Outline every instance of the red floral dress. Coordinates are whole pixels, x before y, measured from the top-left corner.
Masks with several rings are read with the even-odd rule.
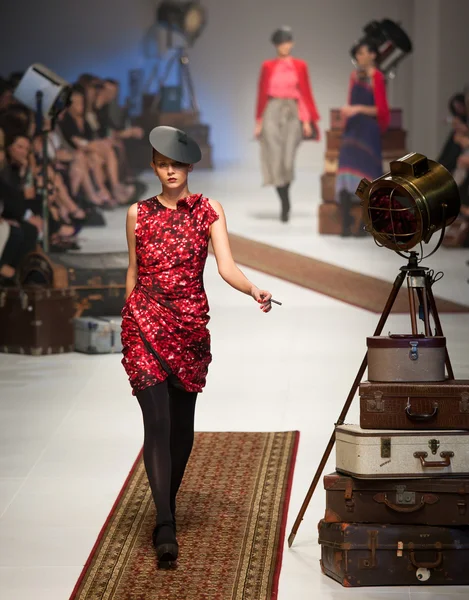
[[[135,232],[138,275],[136,286],[129,296],[122,311],[122,333],[123,355],[122,363],[127,373],[134,394],[148,387],[164,381],[168,375],[157,358],[145,345],[140,332],[157,355],[163,360],[187,391],[202,392],[211,358],[210,347],[210,334],[207,328],[209,307],[203,283],[203,272],[207,256],[211,224],[219,217],[207,199],[200,194],[194,194],[178,201],[177,209],[170,209],[162,205],[156,197],[138,203]]]

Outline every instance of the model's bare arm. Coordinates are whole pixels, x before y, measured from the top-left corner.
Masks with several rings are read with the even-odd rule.
[[[135,229],[137,218],[137,202],[129,207],[127,215],[126,226],[126,232],[129,258],[129,262],[126,279],[126,293],[125,298],[127,299],[137,283],[137,263],[136,252]]]
[[[220,217],[211,226],[211,239],[219,273],[224,280],[235,289],[239,291],[252,296],[255,300],[260,301],[270,310],[270,304],[271,294],[265,290],[258,289],[244,274],[235,263],[231,253],[224,211],[220,203],[214,200],[210,200],[210,204]]]

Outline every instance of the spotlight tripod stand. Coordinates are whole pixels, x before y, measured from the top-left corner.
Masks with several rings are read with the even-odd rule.
[[[184,84],[186,85],[190,103],[190,107],[192,111],[198,113],[199,111],[198,104],[196,98],[195,91],[189,65],[189,58],[187,50],[185,47],[178,47],[172,57],[168,60],[165,71],[158,83],[158,91],[152,102],[151,110],[154,111],[157,109],[161,94],[162,89],[167,80],[176,60],[178,61],[179,66],[180,84],[182,89],[184,88]]]
[[[400,268],[400,272],[396,278],[385,306],[373,336],[379,336],[382,331],[405,279],[407,279],[410,315],[413,335],[418,333],[417,327],[416,304],[415,293],[420,303],[420,312],[424,322],[426,336],[431,336],[430,313],[433,317],[435,328],[435,335],[444,336],[431,286],[440,278],[426,268],[419,265],[417,252],[410,252],[407,265]],[[295,521],[288,539],[288,545],[291,547],[329,457],[335,443],[335,428],[343,424],[363,376],[367,366],[367,353],[364,358],[349,393],[322,458],[298,515]],[[445,349],[445,363],[449,379],[454,379],[454,375],[447,349]]]

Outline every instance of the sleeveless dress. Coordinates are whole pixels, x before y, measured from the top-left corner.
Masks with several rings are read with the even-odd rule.
[[[366,178],[372,181],[383,174],[380,124],[376,118],[363,114],[358,114],[348,118],[342,140],[336,177],[336,200],[340,199],[339,194],[343,189],[354,195],[362,178]],[[367,79],[352,78],[349,100],[350,105],[376,106],[375,97],[372,81]]]
[[[194,194],[178,201],[177,209],[170,209],[161,204],[156,197],[137,203],[137,220],[135,229],[138,272],[137,282],[122,310],[122,326],[123,364],[131,385],[133,395],[147,387],[163,382],[169,376],[162,363],[166,366],[188,392],[201,392],[205,384],[208,367],[211,361],[208,304],[203,282],[203,272],[207,256],[211,224],[219,217],[207,199],[200,194]]]

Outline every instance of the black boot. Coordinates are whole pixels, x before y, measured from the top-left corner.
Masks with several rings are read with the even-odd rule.
[[[178,558],[178,552],[179,548],[175,533],[175,524],[171,521],[158,523],[155,528],[152,537],[154,548],[155,546],[158,562],[158,566],[161,568],[171,568]]]
[[[351,194],[345,190],[341,190],[339,194],[339,205],[341,213],[342,219],[342,226],[341,237],[348,237],[352,235],[351,228],[353,221],[353,217],[351,216],[352,198]]]
[[[282,186],[276,188],[281,201],[281,222],[288,222],[289,218],[290,209],[289,190],[289,184]]]

